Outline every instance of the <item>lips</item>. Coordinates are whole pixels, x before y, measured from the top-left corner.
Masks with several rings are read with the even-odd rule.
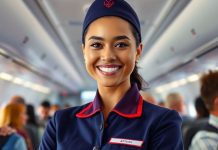
[[[118,70],[122,67],[119,65],[100,65],[96,67],[98,68],[98,70],[105,75],[112,75],[116,73],[118,71],[120,71]]]

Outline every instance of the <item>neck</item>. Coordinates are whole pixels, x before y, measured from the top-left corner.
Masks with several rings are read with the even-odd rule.
[[[102,102],[102,109],[104,116],[105,120],[106,120],[109,114],[116,105],[129,89],[131,86],[130,82],[128,83],[129,82],[124,82],[118,85],[119,86],[111,87],[106,87],[98,86],[99,88],[98,87],[99,92]]]

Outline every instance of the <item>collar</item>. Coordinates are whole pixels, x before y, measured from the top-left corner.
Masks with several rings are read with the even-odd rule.
[[[128,118],[136,118],[141,116],[142,112],[143,101],[142,97],[139,93],[139,92],[138,88],[136,84],[132,84],[131,88],[130,88],[124,96],[118,103],[114,108],[112,111],[123,117]],[[78,113],[75,115],[79,118],[87,118],[92,116],[98,112],[102,111],[101,108],[101,99],[98,91],[97,90],[96,95],[94,101],[90,103],[83,109]]]
[[[211,114],[210,113],[209,120],[209,124],[213,125],[214,127],[218,128],[218,117]]]

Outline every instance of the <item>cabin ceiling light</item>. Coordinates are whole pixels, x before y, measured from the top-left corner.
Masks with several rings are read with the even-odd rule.
[[[24,81],[21,79],[17,77],[15,78],[14,78],[12,82],[16,84],[20,85],[24,84]]]
[[[195,74],[190,76],[188,78],[187,76],[187,81],[190,82],[194,82],[198,80],[199,80],[200,76],[199,78],[199,75]]]
[[[48,94],[52,91],[49,88],[38,84],[33,83],[29,81],[26,81],[17,77],[15,77],[7,73],[3,72],[1,72],[0,75],[0,79],[8,81],[10,81],[15,84],[22,85],[24,87],[32,89],[32,90],[46,94]]]
[[[155,92],[158,93],[162,93],[168,90],[182,86],[190,82],[194,82],[199,80],[200,76],[196,74],[192,74],[194,75],[191,75],[186,78],[181,79],[165,84],[160,86],[155,89]]]
[[[5,54],[7,54],[5,50],[0,47],[0,53]]]
[[[9,81],[13,80],[14,77],[11,75],[7,73],[2,72],[1,74],[0,72],[0,79],[6,80]]]
[[[182,79],[178,80],[179,85],[181,86],[186,84],[187,82],[187,80],[185,79]]]

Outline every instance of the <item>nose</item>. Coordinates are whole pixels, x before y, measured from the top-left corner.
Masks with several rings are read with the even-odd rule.
[[[101,57],[101,59],[102,61],[111,62],[115,60],[116,60],[117,56],[116,58],[116,54],[113,49],[114,48],[112,48],[108,46],[109,47],[105,47],[102,52]]]

